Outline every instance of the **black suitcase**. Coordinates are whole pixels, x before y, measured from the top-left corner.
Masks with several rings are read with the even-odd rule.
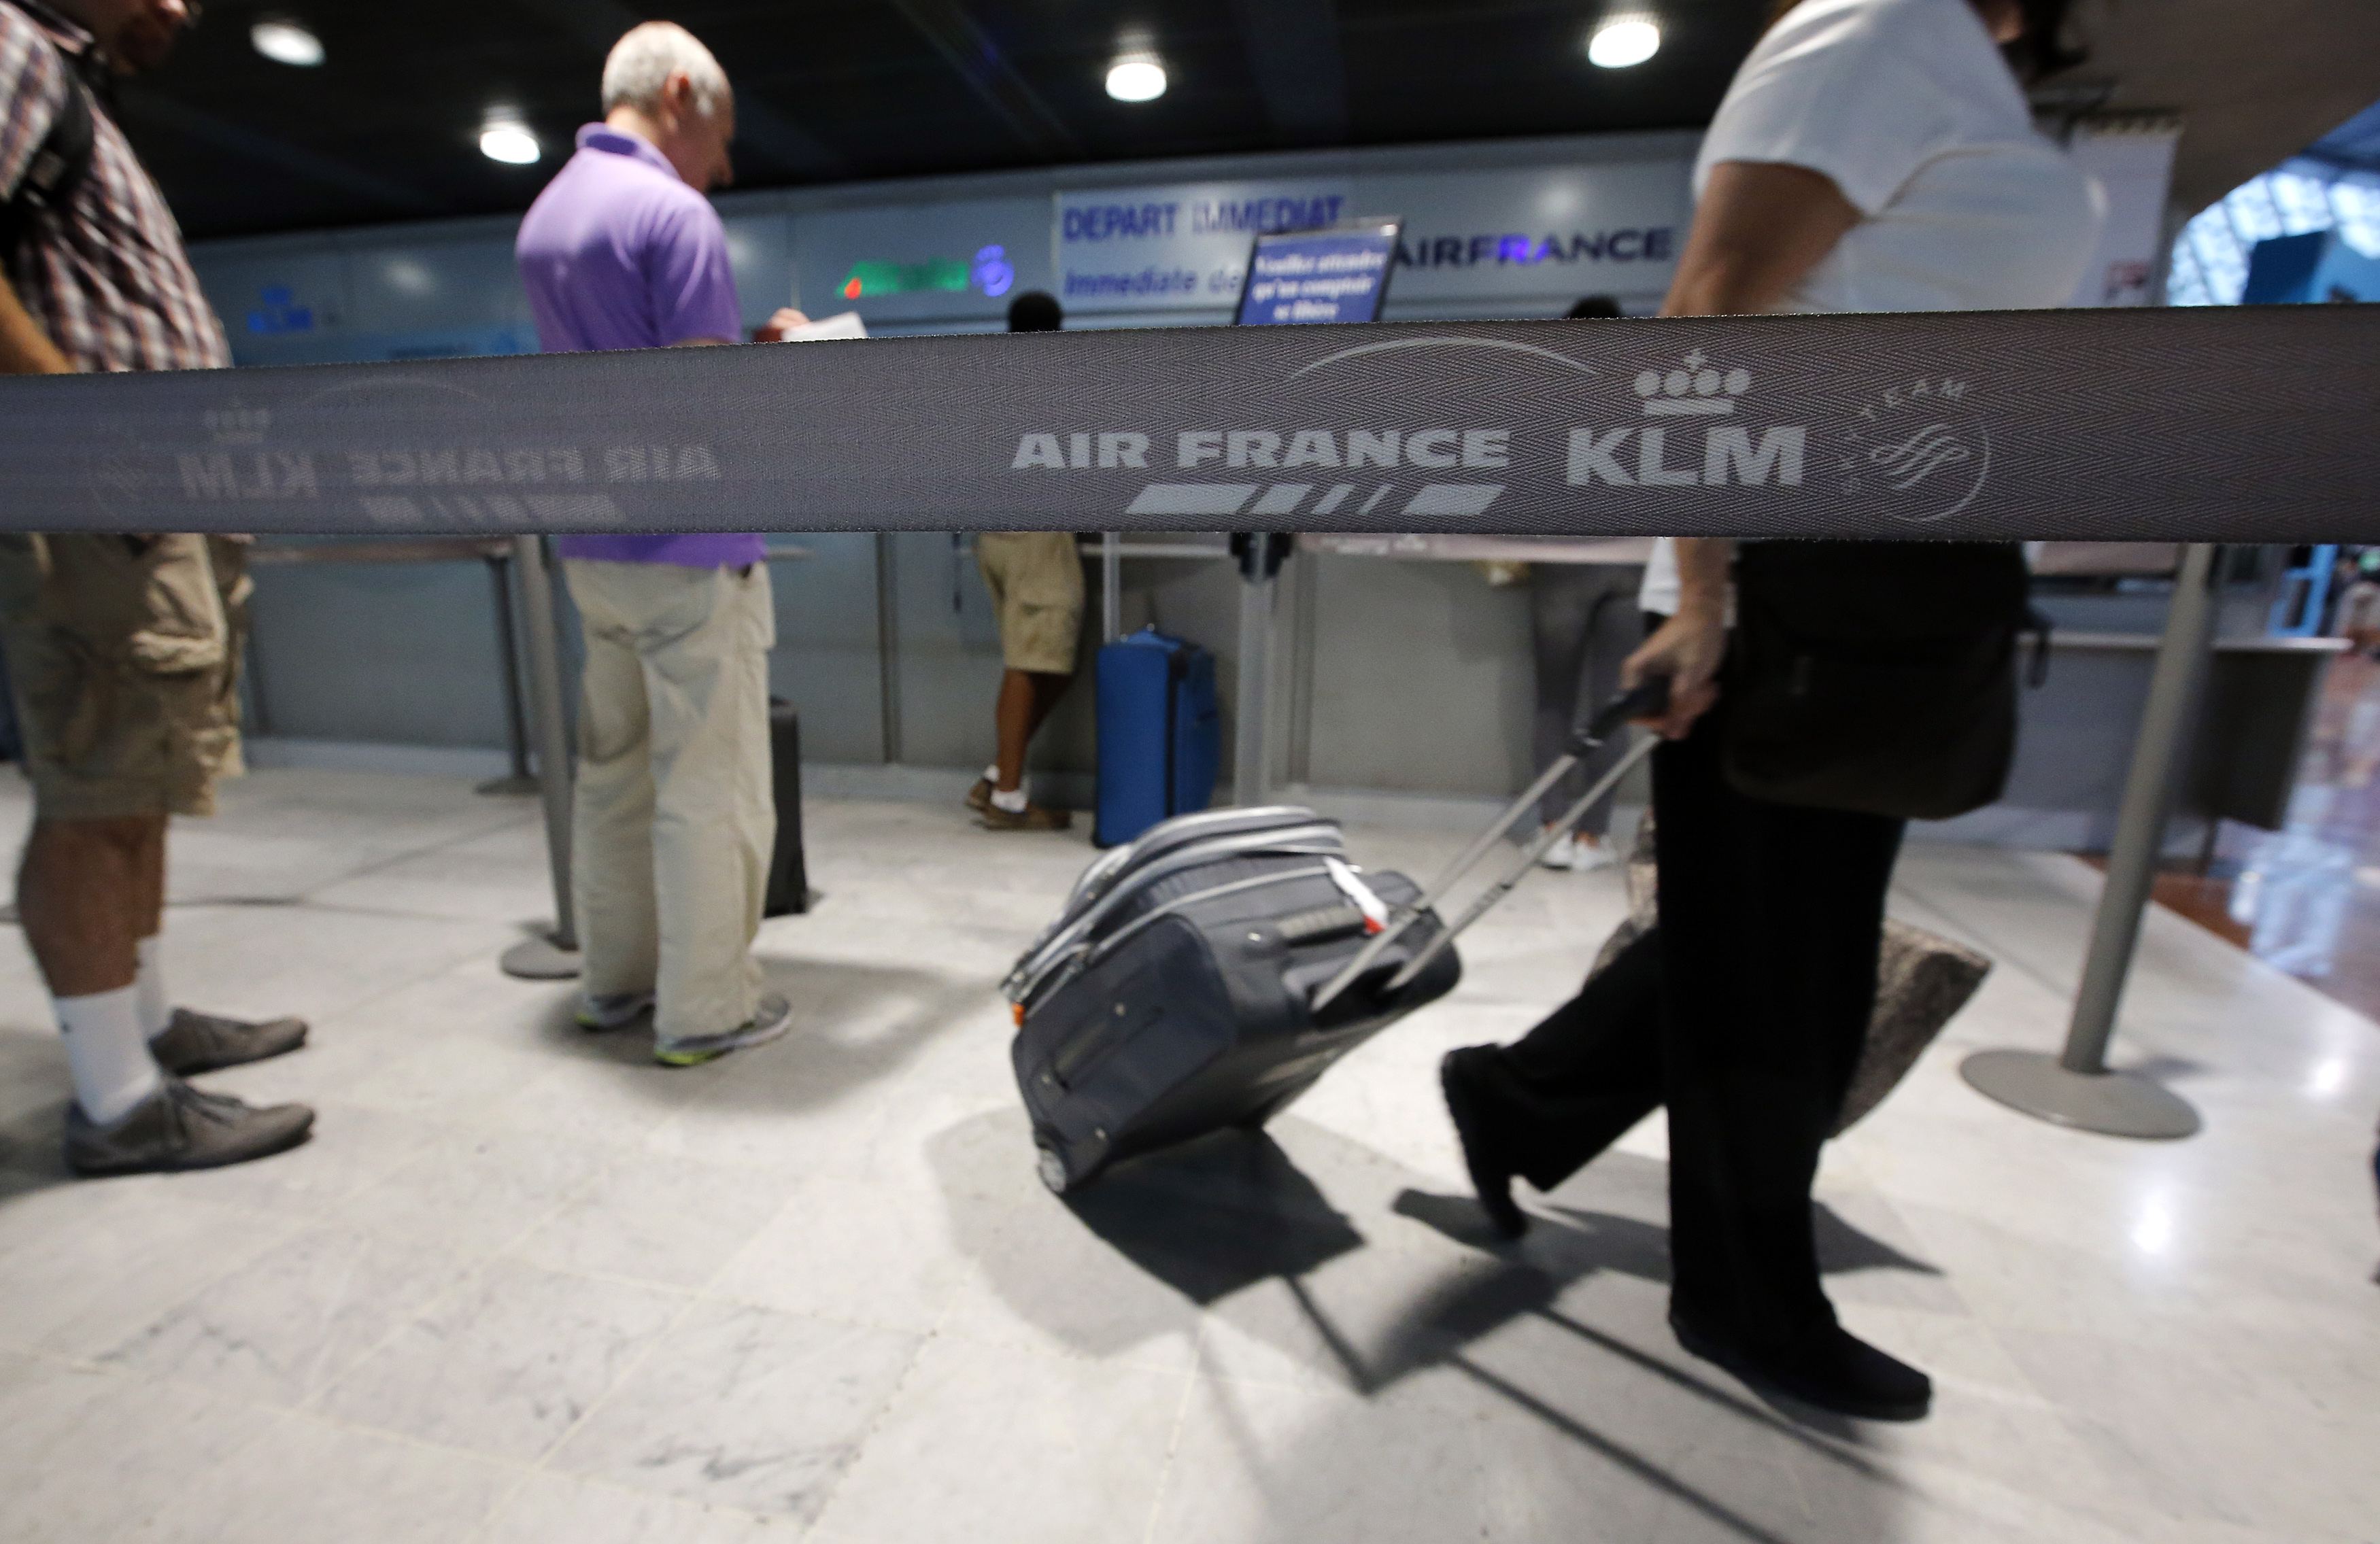
[[[1285,807],[1204,812],[1166,821],[1092,867],[1057,925],[1009,979],[1020,1027],[1011,1054],[1035,1131],[1044,1182],[1061,1193],[1083,1184],[1114,1161],[1229,1126],[1257,1127],[1309,1088],[1334,1062],[1396,1019],[1451,990],[1461,968],[1451,950],[1392,994],[1378,989],[1428,940],[1434,918],[1318,1017],[1308,1003],[1398,907],[1419,900],[1418,888],[1400,874],[1359,875],[1347,861],[1338,827],[1305,809]]]
[[[1449,928],[1432,906],[1572,765],[1574,755],[1559,760],[1425,893],[1401,873],[1364,873],[1348,861],[1338,824],[1298,807],[1215,810],[1170,819],[1094,862],[1076,883],[1064,910],[1002,984],[1018,1024],[1011,1059],[1032,1125],[1043,1183],[1060,1194],[1079,1187],[1113,1162],[1228,1127],[1258,1128],[1302,1094],[1340,1059],[1388,1026],[1451,991],[1461,976],[1452,939],[1509,893],[1548,845],[1651,748],[1648,739],[1591,788],[1566,821],[1526,844],[1518,860]],[[1664,700],[1658,689],[1624,697],[1579,733],[1582,749]]]
[[[782,699],[770,699],[772,800],[776,817],[776,833],[770,871],[764,893],[764,918],[807,913],[813,898],[808,884],[802,832],[799,724],[794,705]]]

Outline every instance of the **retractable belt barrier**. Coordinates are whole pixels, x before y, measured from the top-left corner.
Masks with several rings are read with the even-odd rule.
[[[0,529],[430,533],[621,530],[1080,529],[1488,531],[1514,534],[2301,541],[2380,540],[2380,311],[2362,307],[2265,308],[1160,330],[934,337],[388,364],[0,380]]]

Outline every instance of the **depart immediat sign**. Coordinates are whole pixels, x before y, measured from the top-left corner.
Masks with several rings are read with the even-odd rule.
[[[1227,310],[1235,305],[1243,287],[1251,244],[1258,235],[1333,225],[1354,213],[1345,179],[1297,179],[1276,182],[1221,182],[1059,193],[1055,200],[1053,236],[1061,301],[1069,310]]]
[[[1390,286],[1401,305],[1514,305],[1513,314],[1557,314],[1582,294],[1608,294],[1648,307],[1669,286],[1690,217],[1691,136],[1658,136],[1632,141],[1624,157],[1530,167],[1371,173],[1331,178],[1166,185],[1061,192],[1054,200],[1051,237],[1061,299],[1069,311],[1232,311],[1240,297],[1251,243],[1257,237],[1324,227],[1375,214],[1402,219]]]

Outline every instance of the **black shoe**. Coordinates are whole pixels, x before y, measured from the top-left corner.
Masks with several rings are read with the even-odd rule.
[[[1725,1337],[1697,1327],[1689,1318],[1673,1307],[1670,1320],[1680,1343],[1692,1355],[1717,1365],[1749,1384],[1762,1386],[1813,1406],[1850,1416],[1886,1421],[1914,1421],[1926,1416],[1933,1386],[1927,1375],[1862,1341],[1832,1322],[1815,1328],[1784,1350],[1772,1354],[1757,1354],[1742,1349]]]
[[[1519,1239],[1528,1231],[1529,1220],[1511,1196],[1514,1172],[1499,1152],[1490,1133],[1488,1110],[1478,1087],[1481,1061],[1500,1053],[1495,1046],[1475,1046],[1450,1052],[1441,1062],[1440,1077],[1442,1090],[1462,1147],[1468,1173],[1479,1203],[1496,1231],[1507,1238]]]
[[[298,1145],[309,1136],[313,1112],[299,1104],[255,1107],[226,1096],[204,1092],[168,1074],[162,1089],[106,1127],[89,1121],[79,1104],[69,1106],[65,1142],[66,1161],[79,1173],[90,1176],[185,1171],[226,1166],[274,1154]]]
[[[253,1023],[176,1007],[167,1027],[150,1041],[152,1055],[166,1072],[184,1077],[285,1054],[304,1045],[310,1028],[305,1021],[292,1016]]]

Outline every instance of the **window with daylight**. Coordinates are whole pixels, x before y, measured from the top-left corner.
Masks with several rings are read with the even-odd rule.
[[[2258,240],[2337,228],[2346,242],[2368,255],[2380,256],[2380,173],[2341,170],[2302,161],[2290,167],[2259,176],[2199,213],[2183,229],[2172,249],[2167,289],[2172,306],[2237,304],[2245,286],[2251,251]]]

